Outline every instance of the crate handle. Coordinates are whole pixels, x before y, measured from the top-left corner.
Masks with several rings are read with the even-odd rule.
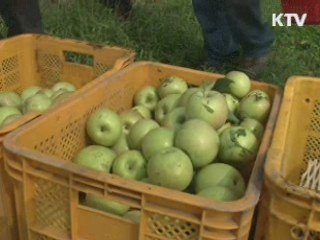
[[[94,56],[90,54],[86,54],[73,51],[63,51],[63,53],[65,61],[71,63],[84,65],[92,67],[94,66]]]

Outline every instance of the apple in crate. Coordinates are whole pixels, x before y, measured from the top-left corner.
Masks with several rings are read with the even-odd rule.
[[[55,96],[56,97],[51,98],[52,100],[52,106],[58,105],[59,104],[66,100],[68,97],[74,93],[74,91],[66,91],[62,92],[62,93]]]
[[[83,205],[102,211],[120,216],[122,216],[129,211],[130,207],[130,206],[114,201],[108,200],[104,198],[95,196],[96,195],[88,194],[87,194],[84,202]]]
[[[113,151],[115,151],[117,155],[121,154],[121,153],[129,150],[129,147],[127,139],[127,135],[123,132],[117,142],[111,147]]]
[[[244,194],[246,189],[245,182],[240,172],[235,168],[227,164],[221,163],[214,163],[208,165],[204,167],[198,171],[194,178],[194,182],[195,192],[198,193],[205,189],[216,186],[222,186],[228,188],[233,192],[239,197],[242,197]]]
[[[138,121],[132,126],[130,131],[128,135],[128,141],[130,149],[142,150],[141,149],[142,140],[147,133],[153,129],[160,127],[158,123],[152,119],[141,119]]]
[[[188,88],[188,86],[185,80],[177,76],[175,76],[173,75],[161,80],[160,85],[158,88],[158,93],[161,99],[171,94],[181,94],[185,92]]]
[[[239,115],[240,119],[248,118],[252,118],[257,120],[262,123],[264,123],[267,119],[270,110],[271,104],[268,94],[263,91],[259,90],[256,90],[252,91],[241,100],[238,109],[237,114]]]
[[[4,127],[10,124],[21,117],[23,115],[21,114],[12,114],[14,115],[10,115],[5,118],[0,126],[0,127]]]
[[[176,131],[181,128],[181,127],[187,120],[186,114],[185,107],[176,107],[165,116],[161,124],[163,126],[167,128],[172,129]]]
[[[170,94],[160,100],[157,105],[154,112],[155,120],[160,124],[161,124],[167,114],[177,107],[179,99],[181,95],[182,94]]]
[[[162,127],[158,127],[148,132],[142,140],[142,152],[146,159],[148,159],[155,153],[165,148],[172,147],[174,143],[174,138],[175,134],[174,130]]]
[[[44,88],[40,90],[36,93],[42,93],[46,95],[50,98],[51,98],[54,92],[52,92],[54,91],[48,88]]]
[[[263,136],[264,132],[264,128],[263,124],[258,121],[258,120],[251,118],[246,118],[241,121],[240,126],[245,128],[253,133],[256,137],[259,142],[260,142]]]
[[[230,189],[226,187],[218,185],[216,185],[202,190],[195,195],[197,195],[208,199],[222,201],[232,201],[236,200],[240,198],[239,195]]]
[[[232,126],[227,128],[221,132],[220,137],[220,144],[218,157],[220,161],[234,166],[239,167],[246,166],[246,164],[254,160],[257,154],[259,146],[257,139],[253,133],[249,130],[243,127],[239,126]]]
[[[26,100],[23,104],[23,113],[38,112],[44,112],[48,110],[51,106],[52,102],[50,98],[47,95],[39,93],[37,93],[26,99]]]
[[[27,88],[21,93],[21,98],[23,105],[25,101],[30,97],[36,94],[37,93],[41,90],[43,89],[39,86],[31,86]]]
[[[144,106],[142,105],[137,105],[132,108],[132,109],[137,112],[141,115],[142,115],[143,118],[152,118],[152,114],[150,110]]]
[[[228,93],[232,95],[237,98],[241,99],[242,98],[248,94],[251,88],[251,83],[250,79],[245,73],[238,71],[229,71],[223,78],[217,79],[212,89],[213,90],[218,91],[222,93]]]
[[[145,177],[146,177],[146,165],[147,163],[140,151],[134,150],[130,150],[122,153],[115,158],[112,168],[112,173],[113,173],[124,178],[129,179],[139,180]]]
[[[200,168],[205,166],[214,161],[218,155],[220,140],[217,132],[210,124],[203,120],[199,119],[192,119],[186,121],[181,127],[181,128],[177,130],[175,138],[174,145],[179,148],[186,152],[189,156],[192,162],[194,168]]]
[[[11,91],[7,91],[5,92],[0,92],[0,106],[17,107],[15,108],[21,109],[22,101],[19,95],[19,94],[16,93]]]
[[[64,81],[60,81],[56,83],[52,86],[51,90],[55,92],[61,89],[69,91],[75,91],[77,90],[75,86],[72,84],[68,82]]]
[[[189,156],[180,149],[175,147],[170,147],[161,150],[157,152],[150,157],[148,161],[147,171],[148,179],[150,183],[156,185],[180,191],[182,191],[188,187],[192,180],[193,174],[193,168],[191,160]]]
[[[0,107],[0,125],[2,125],[6,118],[13,115],[19,115],[21,116],[22,114],[20,110],[18,108],[14,107],[4,106],[5,107]]]
[[[145,86],[134,95],[134,105],[140,105],[145,107],[151,111],[153,111],[155,108],[159,100],[159,98],[156,87],[152,86]]]
[[[120,113],[119,112],[119,116],[121,120],[123,126],[123,130],[125,134],[128,134],[132,126],[133,125],[139,120],[144,118],[139,112],[132,109],[131,109],[124,111]]]
[[[73,162],[79,165],[99,171],[109,173],[111,170],[114,161],[116,157],[116,153],[112,150],[106,147],[98,145],[90,145],[81,149],[74,157]]]
[[[92,112],[88,118],[86,122],[86,130],[89,137],[94,143],[109,147],[113,146],[118,140],[121,136],[122,132],[122,125],[121,120],[118,114],[110,109],[109,108],[101,107]]]
[[[186,111],[187,119],[192,119],[197,118],[206,121],[216,129],[218,129],[225,123],[228,118],[229,111],[227,103],[225,97],[220,93],[216,91],[200,91],[192,94],[188,102],[186,107]]]
[[[191,87],[187,89],[181,96],[179,100],[178,106],[185,107],[191,96],[192,95],[196,92],[202,91],[201,88],[197,87]]]

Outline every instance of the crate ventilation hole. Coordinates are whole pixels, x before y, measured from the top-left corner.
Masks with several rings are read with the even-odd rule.
[[[308,163],[306,171],[301,175],[299,186],[305,188],[316,191],[320,191],[320,161],[318,160],[309,160]],[[320,232],[307,230],[305,225],[301,226],[297,225],[298,226],[293,226],[291,229],[291,235],[293,239],[298,240],[320,240]]]

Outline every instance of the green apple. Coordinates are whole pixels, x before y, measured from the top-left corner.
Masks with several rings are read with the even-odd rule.
[[[210,124],[203,120],[199,119],[192,119],[187,121],[177,130],[175,138],[174,145],[187,153],[191,159],[194,168],[200,168],[214,161],[218,154],[219,146],[220,142],[219,137],[217,132]]]
[[[252,118],[257,120],[262,123],[265,123],[268,117],[271,106],[271,102],[269,96],[264,92],[260,90],[256,90],[251,92],[241,100],[239,106],[237,110],[237,115],[238,115],[240,119],[248,118]]]
[[[140,180],[146,176],[146,166],[147,164],[145,159],[139,150],[130,150],[124,152],[117,156],[113,164],[112,168],[112,172],[117,175],[122,177],[128,179]]]
[[[51,99],[46,95],[45,94],[37,93],[27,98],[23,105],[23,111],[24,113],[37,112],[44,112],[46,111],[51,107],[52,103]]]
[[[132,210],[128,211],[127,213],[125,213],[123,217],[127,219],[132,221],[133,222],[137,224],[140,224],[141,218],[141,211],[139,210]]]
[[[165,148],[172,147],[174,143],[174,138],[175,134],[174,130],[162,127],[158,127],[148,132],[142,140],[142,152],[146,159],[148,159],[155,153],[160,150]]]
[[[227,93],[223,93],[223,94],[226,99],[227,104],[229,111],[229,112],[234,113],[237,109],[239,105],[239,100],[235,97],[232,95]]]
[[[161,124],[163,126],[170,129],[177,130],[187,121],[185,107],[176,107],[165,116]]]
[[[201,88],[203,90],[208,91],[213,90],[213,88],[216,82],[216,80],[205,80],[200,84],[199,88]]]
[[[258,121],[258,120],[251,118],[245,118],[241,121],[240,126],[245,128],[252,132],[256,137],[259,142],[260,142],[263,136],[264,132],[264,128],[263,124]]]
[[[52,98],[51,97],[52,101],[52,106],[58,105],[59,104],[63,102],[70,96],[75,92],[73,91],[64,91],[63,93],[59,94]]]
[[[150,183],[156,185],[180,191],[182,191],[188,187],[192,180],[193,174],[193,168],[192,163],[190,159],[187,154],[180,149],[175,147],[170,147],[158,151],[150,157],[147,167],[147,173]]]
[[[230,189],[226,187],[218,185],[216,186],[209,187],[207,188],[202,190],[195,195],[197,195],[211,200],[224,201],[232,201],[236,200],[240,198],[237,194]]]
[[[251,82],[249,78],[245,73],[238,71],[231,71],[226,74],[225,77],[218,79],[217,80],[213,87],[213,90],[218,91],[222,93],[228,93],[240,99],[244,97],[244,96],[248,94],[251,88]]]
[[[0,107],[0,126],[2,123],[8,116],[17,114],[21,115],[21,113],[19,109],[15,107],[10,107],[6,106],[4,107]]]
[[[160,85],[158,88],[158,93],[161,99],[171,94],[180,94],[180,95],[185,92],[188,88],[188,86],[185,80],[177,76],[175,76],[173,75],[161,80]]]
[[[134,105],[141,105],[152,111],[154,110],[159,100],[159,98],[156,87],[152,86],[145,86],[134,95]]]
[[[111,170],[113,163],[114,162],[116,157],[116,153],[112,150],[106,147],[98,145],[90,145],[83,148],[79,151],[77,153],[74,157],[73,160],[76,164],[89,168],[99,171],[109,173]]]
[[[22,103],[23,103],[30,97],[34,95],[41,90],[43,89],[39,86],[31,86],[27,88],[23,91],[22,92],[20,96],[21,96]]]
[[[86,131],[89,137],[94,143],[109,147],[114,145],[118,141],[121,136],[122,132],[122,125],[121,120],[118,114],[109,108],[101,107],[92,112],[88,118],[86,122]]]
[[[0,92],[0,106],[16,107],[16,108],[20,109],[22,104],[22,101],[19,95],[20,94],[18,94],[14,92],[7,91],[5,92]]]
[[[128,134],[131,128],[138,120],[143,119],[143,117],[139,112],[132,109],[128,109],[130,110],[126,110],[120,113],[119,112],[119,116],[121,120],[123,128],[123,132],[126,134]]]
[[[206,121],[216,129],[218,129],[225,123],[228,118],[229,113],[227,103],[225,97],[220,93],[216,91],[202,91],[200,92],[196,92],[192,94],[187,104],[186,109],[186,113],[187,119],[193,119],[197,118]]]
[[[230,93],[234,96],[240,98],[244,97],[247,93],[248,94],[251,88],[251,83],[250,79],[244,72],[236,71],[230,71],[224,76],[228,79],[232,80],[232,82],[230,85]]]
[[[150,110],[144,106],[142,105],[137,105],[131,108],[133,109],[133,110],[137,112],[141,115],[142,115],[143,118],[152,118],[152,114]]]
[[[56,91],[54,93],[53,91],[50,97],[52,100],[59,96],[60,95],[66,92],[70,92],[71,91],[67,91],[66,89],[60,89]],[[39,92],[41,92],[40,90]],[[72,92],[74,92],[73,90]]]
[[[221,163],[214,163],[206,166],[199,170],[195,176],[195,190],[197,194],[201,191],[210,187],[218,186],[222,186],[228,188],[233,192],[239,197],[241,197],[245,194],[246,188],[244,179],[239,171],[235,168],[227,164]]]
[[[183,107],[185,107],[189,99],[193,93],[201,91],[201,88],[197,87],[192,87],[188,88],[183,94],[182,93],[180,98],[179,101],[178,106]]]
[[[61,89],[63,89],[69,91],[75,91],[77,90],[76,87],[72,84],[68,82],[64,81],[60,81],[56,83],[52,86],[51,90],[55,92]]]
[[[112,151],[113,149],[118,155],[124,152],[129,150],[129,147],[126,134],[124,133],[123,132],[117,141],[112,147]]]
[[[229,122],[226,123],[221,127],[217,130],[217,132],[219,135],[220,136],[223,131],[227,128],[231,127],[233,125]]]
[[[160,124],[167,114],[175,108],[177,107],[179,99],[181,95],[179,94],[170,94],[160,100],[157,105],[154,112],[154,116],[156,121]]]
[[[48,88],[44,88],[42,89],[37,93],[42,93],[46,95],[47,95],[50,99],[53,94],[54,93],[53,90],[52,90]]]
[[[130,207],[130,206],[114,201],[108,200],[104,198],[95,196],[96,195],[88,194],[87,194],[86,198],[83,204],[83,205],[102,211],[120,216],[122,216],[129,211]]]
[[[0,126],[0,127],[4,127],[10,124],[21,117],[22,116],[21,112],[20,114],[13,114],[8,116],[3,120],[1,125]]]
[[[246,165],[250,162],[254,160],[257,154],[259,146],[257,139],[253,133],[249,130],[243,127],[239,126],[232,126],[222,131],[220,135],[220,144],[218,157],[220,161],[237,167],[241,167]]]
[[[146,134],[150,131],[155,128],[160,127],[158,123],[152,119],[140,119],[132,126],[129,133],[127,137],[130,149],[141,150],[142,140]]]

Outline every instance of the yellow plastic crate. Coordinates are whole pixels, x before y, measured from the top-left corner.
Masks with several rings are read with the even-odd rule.
[[[74,95],[83,91],[92,84],[95,84],[98,77],[104,74],[106,77],[115,73],[133,62],[135,54],[131,50],[121,48],[96,45],[92,43],[51,37],[43,35],[26,34],[0,41],[0,91],[13,91],[20,92],[32,85],[38,85],[44,87],[50,87],[58,81],[65,81],[73,83],[79,90]],[[0,225],[0,233],[3,237],[0,239],[9,240],[14,240],[18,239],[17,233],[16,218],[14,208],[13,189],[4,170],[2,143],[4,138],[8,133],[40,115],[39,113],[31,113],[23,116],[17,120],[5,127],[0,129],[0,219],[4,219],[4,227]]]
[[[262,201],[259,210],[256,235],[255,240],[303,240],[320,239],[320,194],[314,191],[300,186],[301,177],[306,170],[309,161],[320,159],[320,78],[307,77],[301,76],[295,76],[288,79],[285,88],[283,99],[272,142],[266,159],[264,189],[262,196]]]
[[[85,169],[71,162],[74,154],[86,145],[85,122],[90,113],[99,107],[105,106],[117,111],[129,109],[132,105],[134,94],[144,86],[149,85],[158,86],[161,78],[173,75],[177,75],[185,79],[188,83],[198,85],[204,80],[217,79],[223,75],[199,71],[157,63],[147,62],[137,62],[128,67],[102,82],[94,86],[80,97],[71,101],[17,130],[6,137],[4,144],[6,150],[5,154],[6,170],[15,181],[15,193],[19,201],[15,202],[18,209],[21,235],[28,236],[30,240],[42,239],[76,240],[80,239],[87,240],[148,240],[174,239],[179,240],[220,240],[233,239],[244,240],[248,239],[255,207],[259,199],[262,180],[262,173],[265,156],[272,134],[281,99],[279,88],[273,85],[259,82],[253,82],[253,88],[264,90],[270,95],[272,102],[272,107],[264,135],[248,184],[245,196],[241,199],[233,202],[224,202],[212,201],[189,194],[135,181],[127,180],[111,174],[99,173],[90,169]],[[79,192],[85,192],[90,193],[127,204],[134,208],[142,210],[142,219],[140,225],[134,224],[125,219],[83,206],[79,202]]]

